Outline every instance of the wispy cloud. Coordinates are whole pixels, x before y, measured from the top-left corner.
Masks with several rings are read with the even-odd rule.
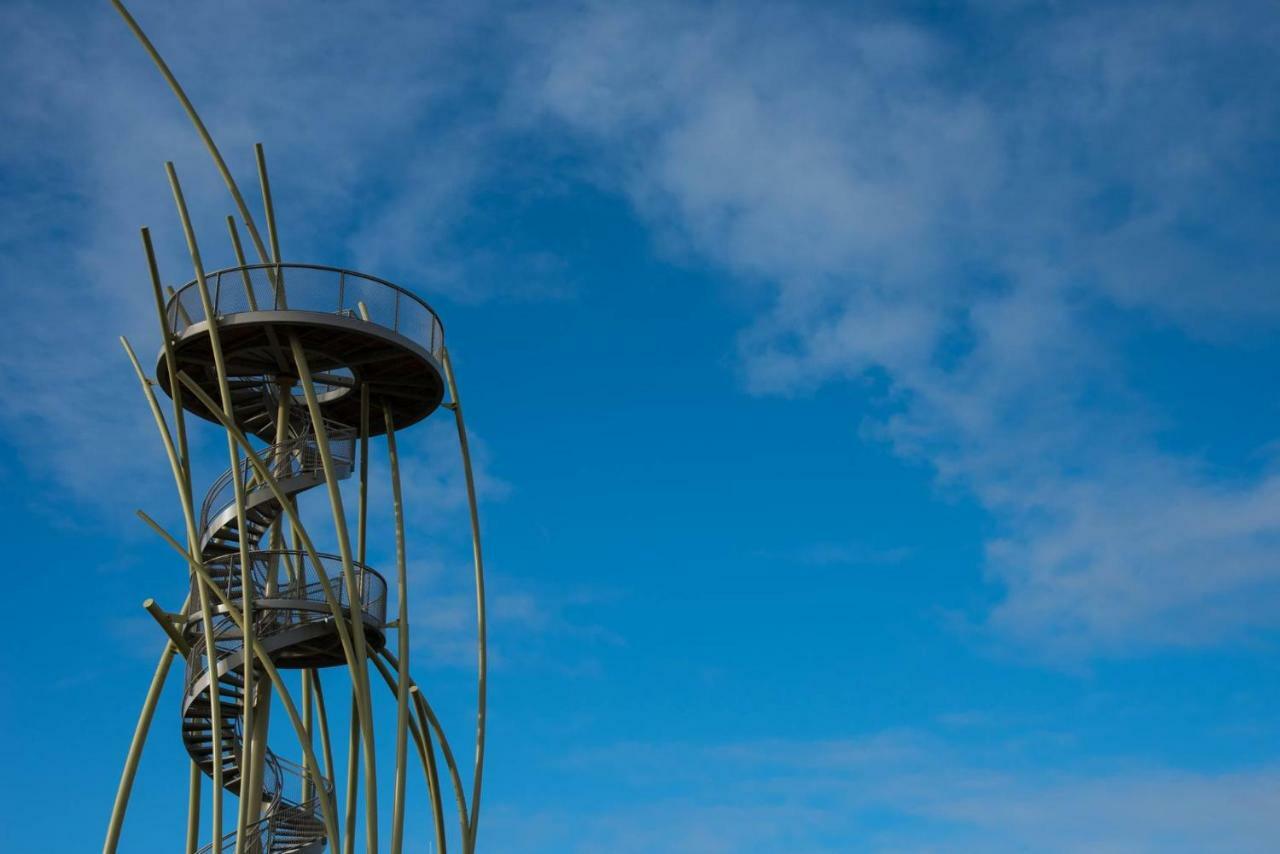
[[[764,307],[740,341],[747,386],[760,394],[795,394],[829,382],[871,377],[886,391],[883,416],[864,431],[933,464],[943,479],[970,489],[994,515],[1002,532],[990,541],[988,573],[1005,592],[987,622],[1006,636],[1057,652],[1135,649],[1147,643],[1204,643],[1280,620],[1275,542],[1280,535],[1279,479],[1270,471],[1232,481],[1213,476],[1198,458],[1167,453],[1155,439],[1159,407],[1126,381],[1122,341],[1136,331],[1163,327],[1206,341],[1274,326],[1280,304],[1271,285],[1280,243],[1267,195],[1254,184],[1280,119],[1266,92],[1275,64],[1263,61],[1278,21],[1260,8],[1227,19],[1204,4],[1064,12],[1032,24],[998,7],[974,10],[970,43],[949,40],[921,23],[787,6],[688,8],[653,4],[623,9],[600,4],[549,27],[520,77],[527,121],[568,131],[598,167],[593,178],[626,192],[673,252],[732,271]]]

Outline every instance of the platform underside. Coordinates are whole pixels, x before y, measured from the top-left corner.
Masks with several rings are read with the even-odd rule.
[[[386,432],[382,405],[388,405],[397,431],[422,420],[439,406],[444,396],[443,370],[434,357],[421,347],[401,335],[377,324],[329,313],[287,310],[246,312],[219,317],[218,330],[237,420],[241,429],[271,442],[275,434],[274,422],[282,383],[301,402],[290,339],[295,335],[304,350],[316,387],[323,417],[329,422],[352,427],[360,425],[360,382],[368,385],[370,401],[369,435],[380,435]],[[206,321],[189,325],[174,343],[175,362],[217,403],[222,400]],[[193,394],[183,395],[183,407],[203,419],[217,420]],[[167,359],[161,351],[155,375],[166,393],[171,393]]]

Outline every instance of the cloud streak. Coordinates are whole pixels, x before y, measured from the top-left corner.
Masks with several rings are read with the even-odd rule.
[[[1255,184],[1280,123],[1262,82],[1248,77],[1277,26],[1274,14],[1221,16],[1210,6],[1180,3],[1178,15],[1143,7],[1081,9],[1028,24],[1016,14],[976,7],[965,43],[918,22],[772,6],[752,9],[588,6],[586,13],[550,27],[520,77],[526,122],[566,132],[591,154],[596,179],[625,192],[676,256],[729,270],[763,308],[739,342],[747,386],[758,394],[797,394],[826,383],[870,380],[883,407],[866,431],[968,490],[990,510],[1001,531],[989,543],[988,576],[1004,593],[984,621],[1004,636],[1059,655],[1214,641],[1280,621],[1274,544],[1280,532],[1279,481],[1270,470],[1235,481],[1213,476],[1200,459],[1165,452],[1154,437],[1160,407],[1125,379],[1124,344],[1145,331],[1167,327],[1188,340],[1213,340],[1273,328],[1280,305],[1270,284],[1279,246],[1272,203]]]

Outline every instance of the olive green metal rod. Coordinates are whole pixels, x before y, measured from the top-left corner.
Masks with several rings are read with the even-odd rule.
[[[299,714],[286,685],[268,652],[260,646],[255,651],[257,660],[272,683],[286,710],[304,753],[304,760],[313,775],[318,775],[318,765],[308,740]],[[231,599],[218,587],[202,564],[162,527],[144,512],[140,510],[136,513],[176,551],[186,559],[191,568],[210,588],[235,626],[243,632],[245,627],[242,615]],[[336,839],[337,830],[334,806],[330,797],[319,797],[327,836],[332,847]],[[319,792],[324,790],[323,779],[314,778],[313,782]],[[245,661],[243,666],[248,667],[249,663]]]
[[[389,405],[384,402],[382,406],[388,452],[393,502],[397,567],[398,604],[397,634],[400,665],[398,677],[396,729],[396,766],[394,788],[391,854],[402,854],[407,753],[409,623],[408,618],[405,532],[399,464],[393,419]],[[367,436],[368,393],[366,385],[362,385],[362,400],[363,432]],[[367,468],[367,452],[362,458],[362,466]],[[366,502],[362,500],[360,509],[365,510]],[[365,525],[362,512],[361,529]],[[439,839],[437,845],[444,851]]]
[[[241,276],[246,295],[248,306],[251,311],[257,311],[258,307],[251,277],[249,273],[241,242],[232,216],[226,215],[226,221],[237,264],[241,269]]]
[[[360,446],[357,539],[357,561],[365,564],[367,523],[368,453],[369,430],[368,419],[368,387],[366,383],[360,383],[360,407],[359,440]],[[350,720],[348,748],[348,766],[345,809],[346,836],[344,854],[351,854],[354,850],[354,833],[359,789],[358,770],[361,757],[361,748],[358,740],[359,728],[359,714],[353,693],[352,715]]]
[[[325,764],[325,776],[332,781],[336,781],[331,742],[321,677],[319,670],[313,669],[311,671],[314,686],[318,720],[321,739],[322,753]]]
[[[153,618],[173,643],[178,653],[185,656],[190,653],[190,646],[177,630],[169,614],[162,609],[151,597],[143,601],[143,607]]]
[[[170,461],[172,471],[181,502],[189,543],[198,543],[187,467],[179,455],[152,388],[152,382],[144,373],[134,351],[125,338],[121,337],[121,342],[132,364],[156,423]],[[222,735],[221,730],[222,718],[220,704],[213,702],[210,709],[212,760],[212,777],[215,790],[212,794],[211,821],[214,841],[222,839],[223,793]],[[198,599],[200,604],[206,657],[214,664],[212,609],[209,602],[208,592],[202,584],[197,583]]]
[[[359,771],[361,756],[361,748],[358,695],[356,687],[353,683],[350,710],[348,744],[348,762],[345,792],[345,803],[343,849],[344,854],[354,854],[355,832],[359,786]]]
[[[308,741],[314,746],[314,727],[313,723],[314,709],[313,694],[309,670],[303,670],[300,677],[302,693],[302,715],[303,725]],[[313,773],[318,774],[320,769],[303,769],[309,773],[302,782],[300,803],[308,800],[310,796],[309,774]]]
[[[253,762],[249,769],[251,780],[249,811],[252,815],[261,815],[262,785],[265,773],[265,746],[268,741],[271,697],[271,692],[262,692],[262,696],[254,706],[258,722],[250,736],[254,743]],[[272,523],[269,535],[269,548],[272,554],[268,561],[267,595],[274,595],[277,591],[278,554],[283,548],[283,518],[279,518]],[[289,389],[283,383],[278,386],[278,399],[274,445],[280,448],[288,437],[288,414],[291,396]],[[273,330],[267,339],[274,350],[278,350],[278,343]],[[286,570],[294,579],[298,575],[293,572],[290,561],[286,558]],[[276,353],[279,365],[284,366],[283,354]]]
[[[477,498],[462,408],[452,364],[447,348],[442,346],[441,353],[458,434],[468,499],[472,535],[476,598],[478,644],[477,648],[478,670],[476,748],[470,819],[470,835],[463,854],[471,854],[474,850],[478,828],[484,756],[487,695],[487,631],[483,564]]]
[[[140,231],[152,287],[154,303],[160,327],[161,337],[166,358],[166,364],[169,376],[177,442],[177,450],[182,468],[182,477],[187,493],[191,492],[191,476],[189,454],[185,423],[185,411],[182,407],[182,396],[181,389],[177,387],[176,372],[176,364],[173,351],[173,332],[169,327],[166,314],[160,274],[149,230],[144,227]],[[177,307],[181,308],[180,302],[176,301]],[[186,322],[191,323],[188,316]]]
[[[181,481],[178,487],[180,500],[184,501],[184,514],[195,509],[189,505],[192,494],[191,468],[185,422],[185,411],[182,404],[182,389],[176,378],[176,361],[173,348],[173,331],[170,327],[165,309],[165,302],[158,265],[149,230],[142,227],[141,236],[151,282],[155,309],[159,324],[168,375],[177,442],[176,450],[181,466]],[[194,854],[198,843],[200,808],[200,768],[192,759],[192,773],[197,777],[190,788],[187,839],[188,854]],[[190,320],[179,300],[174,299],[175,310],[180,310],[188,324]],[[210,624],[204,621],[205,609],[201,609],[202,624],[206,627]],[[201,596],[202,604],[207,605],[207,596]],[[192,550],[197,545],[194,540],[188,544]]]
[[[241,193],[210,133],[169,67],[140,26],[120,0],[111,0],[112,4],[148,54],[183,107],[209,153],[234,201],[262,263],[268,263],[267,251]]]
[[[209,295],[200,251],[177,174],[172,162],[166,162],[166,170],[192,263],[196,285],[208,328],[208,335],[224,412],[229,419],[234,419],[234,408],[218,326],[217,312]],[[247,538],[238,536],[242,578],[242,611],[245,615],[246,627],[243,641],[246,661],[253,661],[254,640],[252,606],[253,592],[252,575]],[[233,437],[227,434],[227,445],[232,475],[238,532],[247,530],[244,485],[241,474],[240,455]],[[242,772],[239,776],[239,789],[235,854],[243,854],[248,819],[247,812],[249,775]],[[252,667],[246,667],[244,674],[244,697],[254,697],[254,675]],[[253,703],[245,702],[244,707],[244,731],[254,732]],[[206,634],[205,641],[210,662],[214,663],[212,634]],[[221,733],[217,734],[215,750],[220,749]],[[214,836],[215,842],[221,839],[221,834]]]
[[[289,340],[311,421],[325,476],[345,582],[352,615],[363,612],[363,599],[355,580],[350,540],[336,471],[308,360],[296,333],[290,331]],[[368,676],[366,641],[362,626],[353,636],[357,664],[350,673],[357,692],[364,751],[366,840],[370,853],[378,850],[376,753],[372,720],[371,695]]]
[[[411,677],[408,678],[410,694],[424,732],[433,732],[441,747],[441,751],[448,771],[458,811],[464,847],[470,837],[468,813],[465,796],[457,764],[442,726],[426,698]],[[384,649],[380,654],[389,663],[392,668],[399,669],[396,656]]]
[[[258,306],[251,276],[235,224],[234,218],[228,214],[226,220],[235,258],[239,268],[249,307],[251,311],[258,311]],[[288,367],[283,357],[275,330],[269,324],[263,330],[281,373],[288,373]],[[276,278],[269,275],[269,280],[275,282]]]
[[[433,748],[430,743],[430,736],[424,720],[421,729],[413,718],[406,718],[406,729],[413,739],[424,771],[431,807],[436,853],[446,854],[447,848],[444,824],[443,806],[440,793],[438,772]],[[397,680],[387,665],[379,657],[374,657],[373,662],[390,690],[398,699],[403,688],[409,680]],[[466,839],[466,811],[461,809],[460,813],[463,838]],[[421,733],[427,732],[426,741]]]
[[[175,649],[172,641],[167,640],[143,704],[127,756],[110,817],[103,849],[104,854],[112,854],[116,852],[128,801],[146,738],[170,668]]]
[[[196,854],[199,838],[199,817],[200,813],[202,772],[194,760],[190,761],[188,818],[186,838],[185,854]]]
[[[274,212],[274,208],[263,147],[259,142],[254,145],[255,156],[268,231],[272,261],[277,265],[273,271],[268,270],[268,277],[273,287],[276,309],[281,310],[288,308],[283,278],[283,272],[279,266],[281,259],[278,236]]]

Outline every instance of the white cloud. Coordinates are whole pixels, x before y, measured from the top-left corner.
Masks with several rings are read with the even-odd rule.
[[[1058,651],[1132,648],[1135,642],[1199,643],[1280,619],[1273,542],[1280,533],[1280,505],[1271,473],[1230,483],[1210,476],[1196,461],[1162,452],[1152,436],[1157,411],[1126,383],[1118,343],[1131,328],[1170,323],[1184,335],[1217,339],[1274,326],[1280,304],[1271,285],[1280,235],[1252,176],[1280,122],[1257,74],[1279,20],[1261,8],[1228,18],[1211,6],[1187,4],[1174,16],[1157,7],[1058,14],[1031,25],[995,10],[976,14],[970,43],[874,14],[846,15],[779,6],[684,8],[595,6],[549,27],[519,80],[525,120],[568,129],[596,160],[595,178],[626,191],[671,248],[730,270],[768,306],[740,341],[748,386],[759,393],[792,394],[826,382],[879,374],[891,391],[886,414],[870,431],[969,489],[991,510],[1005,532],[990,544],[989,575],[1007,590],[990,623],[1015,637]]]

